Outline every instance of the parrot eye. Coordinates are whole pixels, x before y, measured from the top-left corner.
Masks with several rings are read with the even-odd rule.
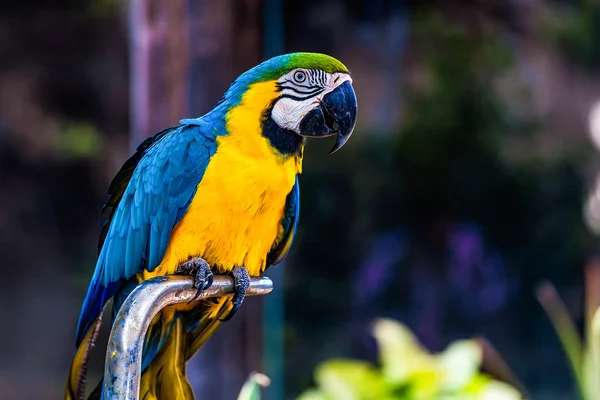
[[[302,71],[296,71],[294,75],[294,79],[295,81],[300,83],[305,81],[306,79],[306,73]]]

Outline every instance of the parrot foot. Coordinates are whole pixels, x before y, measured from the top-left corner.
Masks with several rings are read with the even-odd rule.
[[[246,295],[246,292],[250,284],[250,278],[247,269],[244,267],[237,267],[232,270],[232,275],[234,283],[234,294],[232,299],[233,305],[232,309],[228,315],[223,319],[219,320],[222,322],[225,322],[229,320],[236,314],[242,303]]]
[[[179,265],[176,271],[177,274],[194,275],[194,286],[197,290],[196,295],[192,298],[188,304],[196,300],[202,292],[204,290],[209,288],[213,282],[213,274],[208,263],[203,259],[199,257],[195,257]]]

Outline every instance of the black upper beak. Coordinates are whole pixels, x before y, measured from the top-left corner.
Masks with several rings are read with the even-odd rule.
[[[304,136],[321,137],[325,137],[337,134],[337,139],[335,144],[330,153],[331,154],[337,151],[347,142],[351,135],[355,125],[357,113],[357,102],[355,93],[350,82],[345,80],[345,82],[323,97],[320,106],[313,109],[304,117],[300,124],[300,135]]]

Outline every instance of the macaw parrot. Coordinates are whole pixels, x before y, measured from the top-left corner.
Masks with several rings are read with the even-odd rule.
[[[231,85],[214,109],[199,118],[181,120],[178,125],[164,130],[145,140],[124,164],[111,183],[103,212],[107,211],[107,218],[100,235],[98,260],[80,313],[76,336],[76,349],[67,384],[66,399],[80,399],[83,395],[80,383],[86,367],[89,350],[99,326],[103,307],[113,298],[112,321],[123,301],[136,285],[153,277],[175,274],[193,274],[198,294],[212,284],[213,274],[228,274],[234,279],[235,295],[167,307],[155,317],[146,335],[143,349],[140,399],[191,399],[194,395],[185,376],[185,364],[223,321],[232,318],[243,302],[251,277],[260,276],[268,267],[283,261],[293,241],[298,221],[300,202],[298,177],[301,173],[305,139],[337,136],[332,154],[346,143],[354,129],[357,113],[357,102],[349,71],[340,61],[327,55],[315,53],[291,53],[269,59],[240,75]],[[91,397],[101,397],[102,380]]]

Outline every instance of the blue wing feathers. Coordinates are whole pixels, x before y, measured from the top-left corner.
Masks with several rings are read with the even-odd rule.
[[[283,226],[283,233],[282,237],[277,239],[272,248],[267,258],[267,266],[279,264],[285,258],[293,242],[296,233],[300,209],[300,196],[298,176],[296,176],[296,182],[291,191],[287,197],[284,213],[281,223]]]
[[[216,139],[213,132],[200,123],[167,129],[144,141],[116,175],[108,190],[108,198],[102,210],[111,209],[100,235],[100,249],[97,264],[82,309],[77,330],[77,347],[91,325],[99,315],[106,302],[115,294],[121,283],[144,269],[151,271],[159,265],[166,250],[173,228],[183,216],[191,203],[211,157],[216,152]]]
[[[118,204],[119,204],[134,171],[148,148],[172,130],[171,128],[162,131],[146,139],[137,147],[136,151],[124,164],[111,183],[107,192],[108,197],[102,209],[101,216],[107,209],[111,209],[106,218],[100,236],[98,251],[99,254],[103,245],[110,225]]]

